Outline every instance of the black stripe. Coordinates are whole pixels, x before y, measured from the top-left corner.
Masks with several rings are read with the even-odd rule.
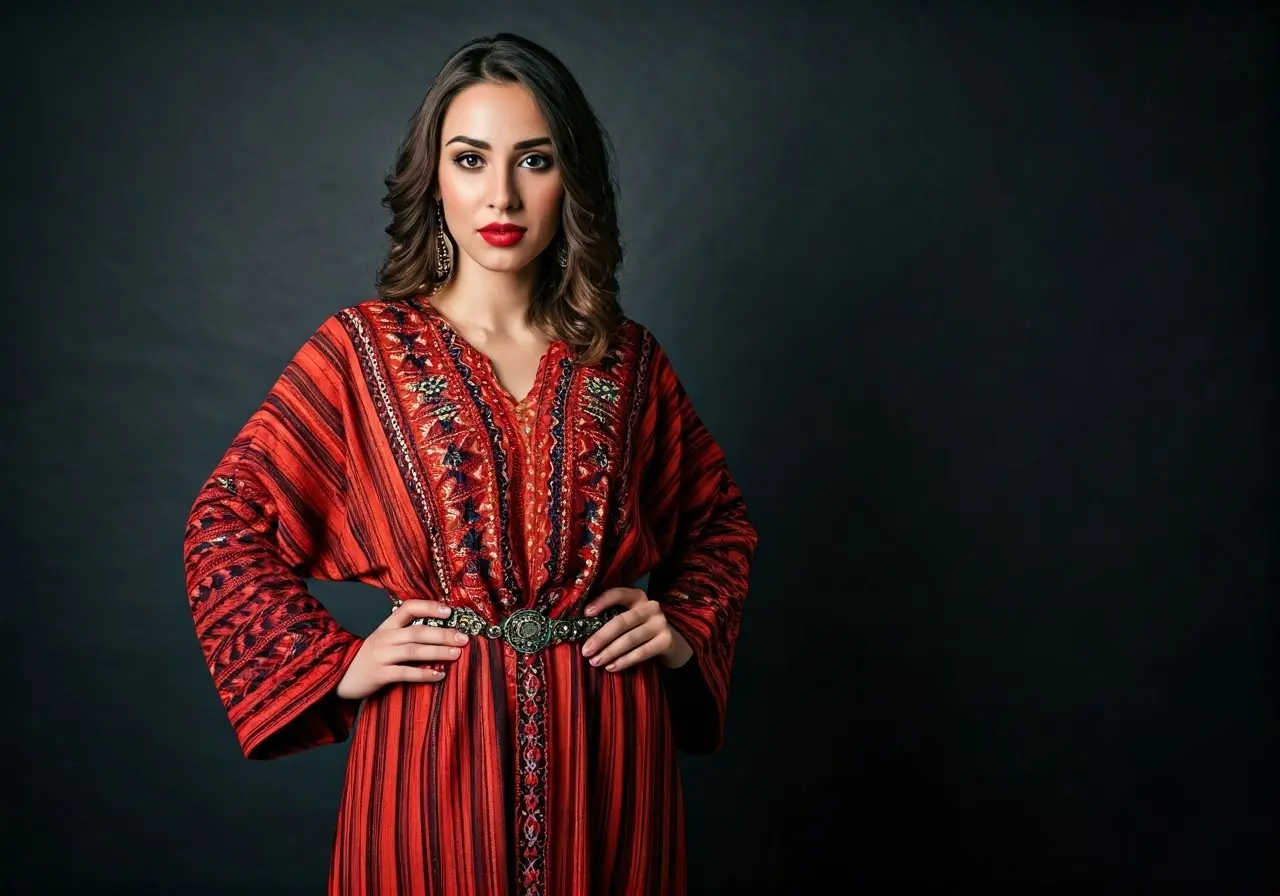
[[[281,373],[280,382],[288,385],[307,406],[314,411],[318,419],[334,437],[341,438],[343,430],[343,423],[341,415],[336,406],[331,402],[321,386],[297,363],[292,363]]]
[[[579,748],[583,741],[577,735],[585,721],[583,717],[583,702],[580,689],[582,686],[581,665],[580,661],[570,660],[567,664],[568,668],[570,712],[569,727],[570,747],[567,768],[575,770],[580,768],[585,761],[588,766],[586,780],[586,793],[585,798],[588,804],[587,811],[590,812],[591,794],[595,793],[592,783],[592,771],[590,767],[592,754],[591,745],[593,741],[587,739],[586,757]],[[597,849],[599,845],[593,841],[590,848]]]
[[[399,683],[386,686],[385,692],[398,687],[403,700],[403,708],[396,759],[397,765],[395,781],[395,805],[396,831],[407,830],[408,819],[413,815],[414,807],[406,804],[408,777],[404,773],[403,767],[406,761],[413,758],[410,748],[411,737],[416,728],[416,701],[409,688],[424,686],[416,683],[410,684]],[[411,879],[417,870],[408,861],[411,851],[407,844],[401,842],[399,838],[394,838],[391,846],[396,852],[396,881],[395,892],[401,892],[407,888],[405,882]],[[380,781],[373,786],[381,786]]]
[[[379,866],[376,860],[378,843],[377,836],[379,829],[376,822],[379,813],[382,789],[377,783],[385,779],[384,772],[385,746],[390,736],[388,717],[384,703],[377,715],[377,730],[373,740],[373,758],[367,771],[366,785],[369,796],[365,821],[365,831],[366,841],[364,845],[365,867],[364,879],[369,882],[374,892],[382,892],[384,888],[379,873]],[[381,702],[386,701],[384,695]]]
[[[632,759],[626,747],[634,742],[635,738],[626,726],[634,722],[636,718],[636,708],[632,699],[633,688],[628,686],[625,681],[618,681],[618,688],[622,696],[622,707],[613,720],[616,726],[622,729],[623,737],[620,739],[625,753],[620,765],[625,769],[631,765]],[[615,858],[614,875],[609,892],[623,893],[627,891],[632,872],[630,865],[631,856],[618,849]],[[621,822],[616,834],[616,844],[633,844],[635,835],[633,830],[634,814],[623,810],[619,815]],[[615,782],[615,786],[628,787],[634,782]]]
[[[516,816],[515,775],[513,764],[517,759],[513,748],[514,720],[509,703],[504,657],[505,652],[500,644],[489,652],[490,666],[490,684],[495,712],[495,729],[498,741],[497,752],[501,766],[503,806],[502,823],[508,835],[497,840],[506,844],[507,876],[506,892],[514,895],[517,891],[516,854],[517,832],[513,827]]]
[[[470,726],[471,741],[468,745],[474,747],[470,752],[472,761],[469,765],[473,780],[464,786],[471,797],[473,874],[476,880],[479,892],[492,892],[484,860],[484,846],[487,841],[483,824],[484,813],[480,810],[486,803],[489,794],[483,784],[487,781],[486,770],[476,760],[478,752],[474,748],[477,725],[473,722]],[[477,640],[470,645],[471,649],[463,651],[463,656],[467,657],[467,704],[463,715],[466,720],[474,719],[481,702],[480,679],[485,669],[483,653],[487,655],[499,651],[499,648],[490,649],[488,645],[482,648]]]
[[[444,688],[435,684],[432,688],[432,702],[429,721],[425,766],[431,777],[427,784],[427,812],[425,822],[428,838],[428,848],[427,855],[430,867],[429,892],[442,893],[444,888],[440,859],[442,852],[440,829],[442,822],[438,800],[440,784],[436,777],[439,768],[438,743]]]
[[[307,465],[307,473],[324,474],[339,491],[346,481],[344,468],[325,447],[307,420],[298,415],[280,395],[272,394],[264,402],[264,407],[273,411],[280,425],[275,429],[288,435],[296,445],[304,450],[306,458],[311,461]],[[246,453],[250,451],[259,456],[271,457],[251,447]],[[336,433],[335,437],[341,440],[341,433]]]

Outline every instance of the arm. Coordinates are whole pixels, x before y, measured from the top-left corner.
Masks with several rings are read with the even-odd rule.
[[[705,753],[718,749],[722,742],[733,657],[757,534],[748,518],[742,493],[727,469],[724,454],[701,421],[661,347],[655,348],[643,430],[647,435],[639,496],[644,522],[663,559],[650,573],[648,594],[661,603],[671,628],[678,632],[692,649],[692,657],[676,668],[660,667],[678,747],[688,752]]]
[[[361,550],[346,533],[344,497],[347,487],[344,436],[352,404],[349,369],[350,344],[338,319],[330,318],[296,355],[202,486],[189,515],[184,542],[187,593],[200,646],[242,751],[249,758],[271,758],[346,739],[354,719],[358,702],[339,699],[334,691],[363,641],[343,628],[306,588],[303,577],[341,580],[368,566]]]

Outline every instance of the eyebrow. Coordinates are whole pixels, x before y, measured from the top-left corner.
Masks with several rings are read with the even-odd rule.
[[[456,143],[463,143],[479,149],[492,150],[491,144],[485,141],[470,137],[459,135],[447,141],[446,146]],[[552,141],[549,137],[538,137],[517,142],[513,147],[517,151],[545,145],[550,145]]]

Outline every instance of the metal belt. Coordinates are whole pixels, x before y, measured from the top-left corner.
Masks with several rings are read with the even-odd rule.
[[[469,635],[503,640],[520,653],[533,653],[549,645],[582,640],[599,630],[606,622],[623,612],[623,607],[608,607],[598,615],[590,617],[551,618],[537,610],[523,609],[510,614],[499,624],[490,624],[472,610],[454,607],[449,618],[418,618],[412,623],[436,627],[452,628]],[[393,598],[393,612],[403,601]]]

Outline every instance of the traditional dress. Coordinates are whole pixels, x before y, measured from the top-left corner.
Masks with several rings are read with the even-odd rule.
[[[185,539],[186,578],[196,632],[242,751],[250,758],[272,758],[352,738],[330,867],[329,894],[492,895],[683,894],[685,887],[683,811],[675,749],[709,753],[721,743],[734,649],[756,536],[723,454],[697,416],[662,349],[649,331],[629,318],[600,364],[576,366],[562,341],[543,354],[531,392],[519,403],[500,386],[489,358],[465,341],[425,296],[404,302],[364,302],[330,317],[300,350],[204,484],[191,512]],[[614,673],[589,665],[576,642],[523,652],[501,638],[473,637],[439,683],[393,683],[360,702],[338,698],[335,689],[364,641],[342,627],[308,591],[304,579],[365,582],[395,600],[427,598],[472,611],[494,626],[523,609],[557,620],[580,616],[587,601],[610,587],[631,585],[648,572],[648,592],[695,652],[686,666],[670,671],[654,659]]]

